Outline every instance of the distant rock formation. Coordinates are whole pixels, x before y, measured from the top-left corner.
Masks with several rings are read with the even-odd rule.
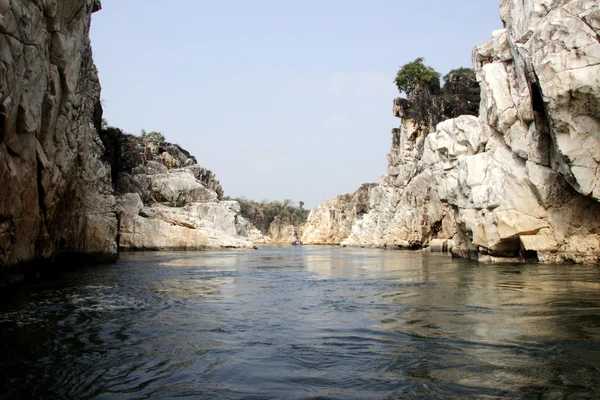
[[[370,209],[368,196],[370,189],[374,188],[377,184],[372,183],[370,184],[364,184],[355,192],[351,194],[342,194],[331,200],[326,200],[310,213],[300,240],[305,244],[332,245],[340,244],[350,234],[353,224],[361,219]]]
[[[235,201],[222,201],[223,191],[213,172],[197,165],[195,158],[179,146],[166,142],[159,143],[124,134],[114,127],[102,131],[100,136],[107,150],[104,157],[112,166],[117,206],[118,226],[118,245],[120,250],[195,250],[211,248],[250,248],[254,246],[253,240],[262,241],[262,234],[240,215],[240,205]]]
[[[255,240],[256,243],[290,244],[300,240],[309,211],[303,208],[304,204],[301,200],[297,206],[292,200],[287,199],[283,201],[256,201],[243,198],[234,199],[241,204],[241,215],[250,222],[263,234],[262,238]]]
[[[482,261],[511,260],[537,260],[541,262],[599,263],[600,257],[600,74],[600,0],[503,0],[500,13],[507,28],[493,32],[493,40],[474,49],[473,64],[482,90],[479,116],[462,116],[439,123],[433,133],[429,125],[416,123],[412,115],[410,102],[395,100],[393,113],[402,119],[401,129],[393,131],[393,144],[387,173],[370,193],[370,212],[354,224],[351,234],[342,244],[348,246],[401,248],[452,247],[455,255]]]
[[[277,216],[271,223],[267,235],[270,238],[269,243],[280,244],[291,244],[300,240],[306,225],[295,221],[288,217],[281,217]]]

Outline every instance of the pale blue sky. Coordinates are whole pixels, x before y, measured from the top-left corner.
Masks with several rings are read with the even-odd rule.
[[[386,156],[391,145],[391,130],[401,122],[391,115],[392,100],[399,94],[392,81],[400,66],[419,57],[443,74],[454,68],[471,65],[472,47],[490,39],[492,31],[503,27],[499,18],[499,0],[394,0],[305,0],[301,1],[269,0],[171,0],[103,0],[103,10],[94,14],[91,35],[95,61],[99,70],[106,117],[110,124],[136,134],[143,129],[162,131],[169,141],[179,144],[196,156],[199,164],[214,171],[228,195],[256,199],[305,201],[307,207],[314,207],[323,200],[344,192],[353,192],[362,182],[377,182],[386,169]]]

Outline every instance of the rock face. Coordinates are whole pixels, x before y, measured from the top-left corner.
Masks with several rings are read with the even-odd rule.
[[[516,259],[532,259],[544,262],[567,262],[598,263],[600,258],[600,2],[596,0],[503,0],[500,11],[506,27],[493,33],[493,40],[474,49],[473,62],[481,90],[480,117],[463,116],[441,122],[433,133],[410,119],[409,108],[396,100],[393,112],[403,119],[401,129],[395,131],[388,172],[370,195],[371,211],[353,226],[352,233],[343,244],[351,246],[398,247],[443,247],[446,240],[456,255],[479,260]]]
[[[41,1],[5,1],[0,1],[0,187],[4,188],[0,201],[0,266],[14,265],[37,259],[49,259],[66,252],[107,257],[116,257],[117,220],[114,210],[115,200],[112,194],[110,171],[101,159],[104,149],[96,131],[102,114],[99,105],[100,87],[88,37],[91,15],[101,7],[98,0],[66,1],[55,0]]]
[[[117,129],[109,128],[101,132],[101,137],[107,149],[104,158],[111,163],[115,188],[119,226],[118,246],[120,250],[193,250],[213,248],[253,248],[253,240],[262,241],[262,234],[240,215],[240,205],[235,201],[222,201],[223,191],[213,172],[197,165],[195,158],[179,146],[165,142],[159,143],[124,134]]]
[[[309,244],[328,245],[339,244],[348,237],[354,223],[361,219],[369,210],[369,204],[368,200],[369,190],[375,187],[377,184],[363,184],[357,191],[351,194],[342,194],[331,200],[326,200],[310,213],[302,234],[301,239],[304,244]]]
[[[443,241],[442,247],[448,247],[447,240],[456,234],[456,224],[451,206],[442,200],[434,187],[436,177],[433,171],[423,166],[421,161],[425,147],[426,139],[435,128],[435,123],[457,114],[468,113],[476,113],[479,102],[478,85],[473,72],[468,73],[451,73],[447,78],[444,90],[440,93],[432,92],[429,86],[417,87],[408,99],[395,99],[393,103],[393,115],[402,119],[401,128],[392,130],[392,147],[388,157],[388,170],[386,175],[380,180],[380,184],[371,190],[369,198],[369,213],[353,225],[349,237],[341,243],[345,246],[396,248],[420,248],[427,245],[434,240]]]
[[[284,244],[290,244],[301,240],[305,228],[305,224],[300,225],[296,224],[289,218],[276,217],[270,224],[268,232],[269,243]]]

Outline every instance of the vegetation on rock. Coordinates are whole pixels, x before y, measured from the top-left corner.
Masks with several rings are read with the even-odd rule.
[[[480,102],[480,87],[477,81],[474,69],[461,67],[457,69],[452,70],[443,77],[444,85],[442,89],[442,113],[445,118],[455,118],[461,115],[478,115]]]
[[[400,68],[394,81],[400,92],[405,93],[408,98],[411,94],[418,86],[425,86],[434,92],[440,90],[440,74],[431,67],[424,65],[424,58],[420,57]]]
[[[440,80],[441,74],[431,67],[424,64],[424,59],[420,57],[400,68],[395,79],[396,84],[400,92],[406,94],[407,99],[396,99],[396,106],[401,113],[400,117],[406,117],[411,119],[420,126],[428,126],[431,130],[440,122],[446,119],[457,117],[461,115],[477,115],[480,101],[479,86],[474,71],[469,68],[459,68],[451,71],[443,77],[444,85],[440,87]]]
[[[306,222],[310,210],[303,209],[304,202],[300,201],[298,206],[291,200],[287,199],[282,202],[278,201],[264,201],[258,202],[241,197],[230,199],[236,201],[240,204],[241,210],[241,215],[249,221],[264,234],[268,234],[271,223],[277,219],[283,223],[298,226]]]
[[[446,89],[446,85],[452,80],[453,76],[460,75],[462,75],[474,80],[476,80],[476,76],[474,70],[471,68],[461,67],[451,71],[443,77],[444,85],[444,89]]]
[[[150,141],[163,142],[165,141],[165,137],[162,133],[155,131],[148,132],[144,129],[142,129],[140,133],[140,136],[145,139]]]

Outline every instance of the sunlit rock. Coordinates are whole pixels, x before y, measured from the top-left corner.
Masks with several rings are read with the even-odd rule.
[[[547,262],[597,263],[600,259],[600,107],[600,2],[596,0],[503,0],[500,11],[506,28],[493,32],[492,41],[474,48],[473,64],[481,89],[480,116],[463,116],[443,121],[435,127],[416,121],[411,98],[394,100],[393,114],[403,120],[400,129],[394,130],[388,172],[370,192],[370,210],[363,218],[353,224],[351,235],[341,244],[350,246],[398,248],[405,247],[444,250],[444,243],[452,243],[454,255],[483,261],[514,260],[536,260]],[[433,116],[420,121],[436,121]]]

